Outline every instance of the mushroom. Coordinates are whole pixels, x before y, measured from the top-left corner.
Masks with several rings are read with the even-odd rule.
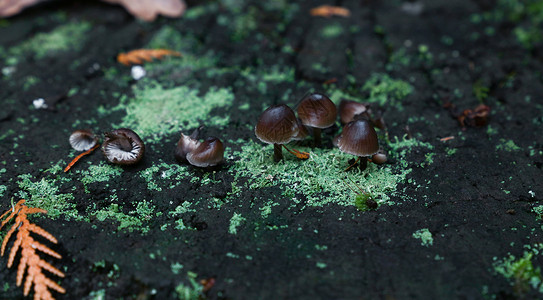
[[[304,152],[295,151],[291,151],[283,145],[299,136],[300,126],[292,109],[286,105],[281,104],[272,106],[265,110],[261,115],[255,127],[255,134],[258,139],[265,143],[272,144],[274,145],[274,161],[277,162],[283,158],[281,146],[285,147],[290,152],[300,158],[307,158],[309,154]]]
[[[374,163],[379,165],[384,164],[387,160],[387,155],[383,152],[385,151],[379,150],[377,153],[372,156],[371,161]]]
[[[98,139],[91,130],[85,129],[81,130],[77,130],[72,133],[69,138],[69,142],[72,148],[77,151],[86,151],[94,147],[97,143]]]
[[[133,165],[140,161],[143,157],[145,150],[145,145],[138,135],[132,130],[126,128],[122,128],[105,133],[105,139],[102,146],[102,151],[109,162],[122,165]]]
[[[325,95],[318,93],[312,93],[303,98],[299,104],[297,109],[298,115],[304,125],[308,126],[313,128],[314,144],[317,147],[321,145],[321,129],[329,127],[335,123],[337,112],[335,104]]]
[[[190,136],[187,136],[182,133],[180,138],[177,144],[174,155],[176,160],[180,163],[184,163],[188,162],[187,159],[187,154],[195,150],[200,144],[198,137],[200,130],[202,130],[203,126],[201,126],[194,130]]]
[[[378,138],[375,130],[366,119],[352,121],[345,126],[341,134],[337,138],[337,145],[342,152],[354,155],[358,157],[354,163],[346,169],[346,171],[355,165],[359,161],[361,157],[367,157],[376,154],[379,150]],[[363,171],[367,166],[367,159],[362,159],[360,167]]]
[[[224,153],[224,146],[220,139],[213,137],[208,137],[204,142],[200,143],[193,151],[189,152],[186,156],[187,161],[192,165],[199,167],[207,167],[214,166],[219,164],[223,161]]]
[[[98,139],[91,130],[86,129],[84,130],[77,130],[72,133],[69,138],[69,142],[73,149],[77,151],[84,151],[84,152],[75,157],[65,168],[64,171],[65,172],[69,171],[74,164],[84,156],[89,154],[97,148],[99,148]]]
[[[342,124],[346,124],[352,121],[353,121],[355,116],[358,115],[362,114],[368,111],[368,106],[364,104],[355,101],[343,99],[340,103],[339,106],[339,110],[340,120]]]

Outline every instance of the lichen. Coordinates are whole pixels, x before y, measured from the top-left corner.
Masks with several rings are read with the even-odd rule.
[[[242,215],[235,212],[234,213],[231,219],[230,218],[230,223],[228,232],[231,234],[237,234],[237,231],[238,227],[242,225],[246,220]]]

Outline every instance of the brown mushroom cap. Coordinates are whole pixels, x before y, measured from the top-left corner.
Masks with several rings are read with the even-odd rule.
[[[335,104],[326,96],[322,94],[318,93],[312,93],[302,99],[297,109],[298,115],[304,125],[317,128],[326,128],[332,126],[335,122],[337,114],[337,110]]]
[[[198,147],[191,152],[187,154],[186,158],[188,162],[192,165],[199,167],[203,167],[214,166],[221,163],[223,161],[224,153],[224,146],[222,142],[218,138],[214,137],[208,137],[204,142],[200,143]]]
[[[94,134],[93,132],[87,129],[83,130],[77,130],[72,133],[69,138],[69,142],[73,149],[77,151],[86,151],[90,149],[95,146],[98,140],[98,139]]]
[[[131,165],[140,161],[143,157],[145,150],[145,145],[138,135],[132,130],[126,128],[122,128],[105,133],[105,139],[102,145],[102,151],[109,162],[122,165]]]
[[[187,136],[182,133],[180,138],[177,144],[174,154],[176,160],[181,163],[187,163],[187,154],[193,151],[201,144],[198,140],[198,136],[200,131],[204,126],[200,126],[199,128],[195,129],[191,135]]]
[[[367,120],[356,120],[346,124],[337,140],[337,145],[342,152],[348,153],[357,156],[371,156],[379,151],[378,137],[375,130]]]
[[[354,116],[361,114],[367,111],[367,106],[361,103],[355,101],[347,100],[342,100],[339,105],[339,109],[340,119],[342,124],[346,124],[354,120]]]
[[[273,144],[286,144],[299,134],[299,126],[295,115],[292,109],[286,105],[282,104],[272,106],[265,110],[261,115],[255,127],[255,134],[259,140],[266,143]]]

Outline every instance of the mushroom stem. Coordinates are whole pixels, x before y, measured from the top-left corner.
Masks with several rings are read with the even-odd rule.
[[[283,157],[282,150],[282,145],[280,144],[273,144],[274,146],[274,160],[275,162],[279,162]]]
[[[321,145],[321,128],[313,128],[314,146],[316,147],[320,147]]]
[[[360,170],[362,171],[366,169],[367,167],[367,159],[359,156],[353,164],[352,164],[347,168],[343,171],[347,171],[353,167],[360,161]]]

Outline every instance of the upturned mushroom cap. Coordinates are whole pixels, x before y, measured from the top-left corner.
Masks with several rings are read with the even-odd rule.
[[[361,103],[355,101],[347,100],[342,100],[339,105],[339,108],[340,120],[342,124],[346,124],[354,120],[354,117],[367,111],[367,106]]]
[[[367,120],[356,120],[345,125],[341,134],[337,139],[337,145],[341,151],[350,154],[357,156],[371,156],[379,151],[378,137],[375,130]]]
[[[130,165],[135,164],[142,159],[145,151],[145,145],[138,135],[132,130],[126,128],[122,128],[105,133],[105,139],[102,145],[102,151],[109,162],[122,165]]]
[[[188,162],[192,165],[199,167],[203,167],[214,166],[219,164],[223,161],[224,153],[224,146],[222,142],[218,138],[214,137],[208,137],[204,142],[200,143],[198,147],[191,152],[187,154],[186,158]]]
[[[317,128],[326,128],[332,126],[335,122],[337,114],[337,110],[335,104],[326,96],[322,94],[318,93],[312,93],[302,99],[297,109],[298,115],[304,125]]]
[[[98,139],[94,134],[93,132],[87,129],[83,130],[77,130],[72,133],[69,138],[69,142],[73,149],[77,151],[86,151],[90,149],[95,146],[98,140]]]
[[[204,127],[200,125],[200,127],[194,130],[190,136],[184,135],[182,132],[180,138],[175,149],[174,156],[177,161],[181,163],[187,163],[187,154],[193,151],[201,144],[198,140],[199,131]]]
[[[265,110],[261,115],[255,127],[255,134],[257,138],[263,142],[270,144],[286,144],[299,134],[299,126],[295,115],[292,109],[286,105],[282,104],[272,106]]]

